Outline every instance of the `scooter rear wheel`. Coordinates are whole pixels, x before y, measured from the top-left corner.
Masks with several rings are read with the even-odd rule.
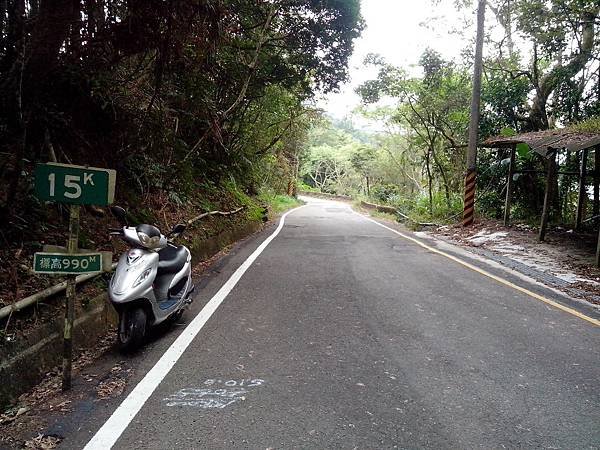
[[[145,333],[147,319],[146,314],[142,308],[135,308],[133,309],[123,311],[120,315],[120,320],[118,332],[118,342],[120,351],[125,352],[130,352],[136,350],[142,345]]]

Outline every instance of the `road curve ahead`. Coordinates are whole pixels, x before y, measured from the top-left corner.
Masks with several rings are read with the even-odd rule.
[[[353,212],[345,204],[311,199],[308,205],[287,215],[284,227],[249,267],[164,377],[159,377],[139,412],[123,425],[124,430],[113,446],[120,449],[213,448],[367,448],[600,448],[600,328],[469,269],[402,238]],[[206,303],[272,230],[247,244],[252,248],[229,259],[218,273],[213,273],[196,301]],[[85,434],[87,443],[103,422]]]

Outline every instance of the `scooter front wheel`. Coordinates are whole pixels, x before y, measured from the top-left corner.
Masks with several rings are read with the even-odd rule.
[[[130,352],[139,348],[143,342],[146,326],[147,319],[146,314],[142,308],[133,308],[135,309],[124,310],[120,315],[118,335],[118,342],[120,351],[125,352]]]

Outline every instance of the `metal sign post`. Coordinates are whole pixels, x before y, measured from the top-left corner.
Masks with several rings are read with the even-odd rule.
[[[47,252],[39,252],[34,255],[34,272],[39,273],[68,275],[66,291],[62,372],[62,390],[68,390],[71,386],[73,343],[73,328],[75,311],[76,279],[77,274],[98,273],[110,267],[112,256],[102,252],[92,252],[78,249],[80,205],[108,205],[113,202],[115,189],[116,174],[114,170],[102,169],[54,163],[38,164],[35,171],[35,193],[40,200],[70,204],[69,233],[66,247],[50,246]]]
[[[66,295],[65,311],[63,351],[62,390],[68,390],[71,386],[72,358],[72,337],[74,317],[74,309],[76,290],[76,275],[70,275],[67,280]],[[79,225],[80,205],[70,205],[69,234],[67,245],[68,254],[77,254],[79,233]]]

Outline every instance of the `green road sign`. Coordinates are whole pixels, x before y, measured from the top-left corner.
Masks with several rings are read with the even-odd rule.
[[[113,253],[109,251],[94,251],[94,250],[78,248],[76,253],[81,254],[101,253],[102,257],[102,269],[104,272],[108,272],[112,271],[112,263]],[[55,253],[68,254],[67,247],[54,245],[43,245],[42,253]]]
[[[54,253],[49,253],[39,252],[34,254],[34,272],[46,274],[80,274],[102,272],[102,253],[80,253],[76,254]]]
[[[113,203],[116,178],[116,171],[112,170],[54,163],[37,164],[35,171],[35,193],[40,200],[85,205],[108,205]]]

